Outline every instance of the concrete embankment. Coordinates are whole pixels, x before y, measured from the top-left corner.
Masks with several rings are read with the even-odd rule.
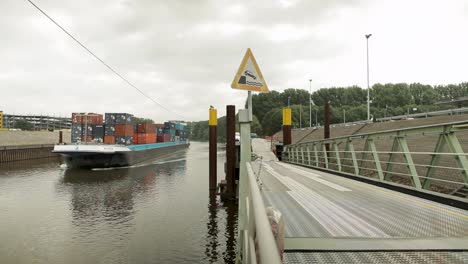
[[[0,146],[12,146],[33,145],[56,144],[59,142],[59,131],[52,131],[54,132],[46,131],[0,131]],[[63,141],[66,143],[70,143],[71,136],[70,135],[70,130],[63,130]]]
[[[59,131],[50,132],[48,131],[0,131],[0,163],[15,161],[54,157],[58,155],[52,153],[53,146],[59,142]],[[63,142],[68,143],[70,142],[70,131],[68,130],[63,131]]]

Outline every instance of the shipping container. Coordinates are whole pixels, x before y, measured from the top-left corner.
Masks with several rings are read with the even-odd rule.
[[[157,142],[169,142],[171,139],[171,135],[169,134],[159,134],[161,135],[157,135]]]
[[[135,133],[133,135],[133,144],[140,144],[138,141],[138,135],[139,134]]]
[[[139,123],[138,126],[137,132],[142,134],[155,133],[156,133],[156,128],[154,124],[150,123]]]
[[[133,137],[133,125],[129,124],[131,125],[120,124],[116,124],[115,127],[115,136],[121,137],[128,136]]]
[[[72,113],[72,123],[83,124],[98,125],[103,123],[103,115],[94,113]]]
[[[163,131],[164,134],[169,134],[175,136],[175,130],[173,129],[169,129],[165,128]]]
[[[110,124],[106,124],[104,127],[105,131],[105,135],[112,136],[116,135],[115,134],[115,125]]]
[[[132,115],[128,113],[106,113],[105,116],[105,120],[106,124],[133,124],[132,119],[133,121],[133,115]]]
[[[106,125],[111,125],[112,123],[112,125],[116,123],[116,114],[112,113],[105,113],[105,121]]]
[[[175,125],[175,129],[178,130],[185,130],[185,126],[186,128],[185,124],[180,123],[176,123]]]
[[[105,135],[104,138],[104,144],[115,144],[115,137],[110,135]]]
[[[129,136],[116,136],[115,138],[115,142],[116,144],[127,145],[132,145],[133,143],[133,135]]]
[[[156,128],[158,128],[159,130],[159,128],[163,129],[164,128],[164,124],[154,124]]]
[[[164,128],[167,129],[171,129],[169,130],[175,129],[175,123],[169,122],[165,122],[164,124]]]
[[[157,140],[156,135],[157,134],[152,133],[150,134],[138,134],[138,144],[149,144],[156,143]]]
[[[93,142],[93,139],[91,135],[90,136],[86,136],[84,134],[81,138],[81,142],[86,142],[90,143],[88,142]]]
[[[77,124],[73,123],[72,126],[71,134],[73,135],[77,135],[81,136],[83,128],[81,124]]]
[[[93,125],[92,128],[92,134],[93,138],[103,138],[105,134],[104,131],[104,126],[102,125]]]

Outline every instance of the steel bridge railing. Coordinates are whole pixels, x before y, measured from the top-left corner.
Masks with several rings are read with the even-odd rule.
[[[468,131],[468,121],[440,124],[346,136],[288,145],[283,148],[283,161],[306,166],[320,168],[362,176],[376,178],[381,181],[395,182],[410,185],[419,190],[426,189],[449,193],[448,189],[453,190],[468,187],[468,160],[463,149],[468,147],[468,133],[462,133]]]
[[[271,229],[271,225],[266,213],[266,209],[258,186],[257,179],[250,163],[247,163],[247,195],[244,197],[246,205],[245,210],[245,220],[246,226],[243,232],[242,239],[239,243],[242,248],[242,259],[241,263],[246,263],[253,264],[257,263],[257,256],[258,258],[258,263],[265,263],[278,264],[282,263],[278,251],[274,236]]]

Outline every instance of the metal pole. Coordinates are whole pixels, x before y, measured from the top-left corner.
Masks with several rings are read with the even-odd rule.
[[[312,107],[311,109],[312,105],[311,92],[311,85],[312,79],[309,79],[310,86],[309,89],[309,116],[310,117],[309,120],[309,126],[311,129],[312,125]]]
[[[291,131],[292,119],[291,108],[283,108],[283,146],[290,145],[292,140]]]
[[[226,176],[227,192],[227,196],[231,197],[235,196],[235,172],[236,158],[235,135],[235,105],[227,105],[226,108],[226,117],[227,121],[226,134]]]
[[[217,184],[217,110],[211,107],[209,110],[209,187],[210,195],[212,195],[216,192]]]
[[[252,109],[252,92],[250,91],[248,91],[248,107],[249,117],[249,121],[252,121],[253,116]]]
[[[240,109],[238,115],[240,130],[240,142],[241,146],[240,151],[240,159],[239,192],[238,221],[238,239],[239,243],[242,247],[244,239],[244,232],[248,227],[246,210],[247,206],[246,202],[246,198],[249,194],[248,185],[249,178],[248,180],[247,162],[251,162],[251,148],[250,131],[250,127],[249,112],[245,109]],[[241,249],[243,250],[238,250],[237,259],[240,259],[240,252],[246,252],[246,248]]]
[[[367,120],[370,120],[370,93],[369,76],[369,48],[368,41],[372,34],[364,35],[366,36],[366,40],[367,58]]]
[[[315,109],[315,123],[317,129],[318,126],[318,109]]]
[[[347,110],[343,109],[343,124],[347,123],[346,122],[346,111]]]
[[[300,128],[302,128],[302,103],[300,106]]]
[[[290,108],[290,97],[288,97],[288,108]]]

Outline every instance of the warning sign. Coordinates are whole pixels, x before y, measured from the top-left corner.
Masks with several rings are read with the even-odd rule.
[[[244,57],[231,86],[232,88],[239,89],[262,92],[269,92],[268,88],[262,74],[252,53],[250,49],[248,49]]]

